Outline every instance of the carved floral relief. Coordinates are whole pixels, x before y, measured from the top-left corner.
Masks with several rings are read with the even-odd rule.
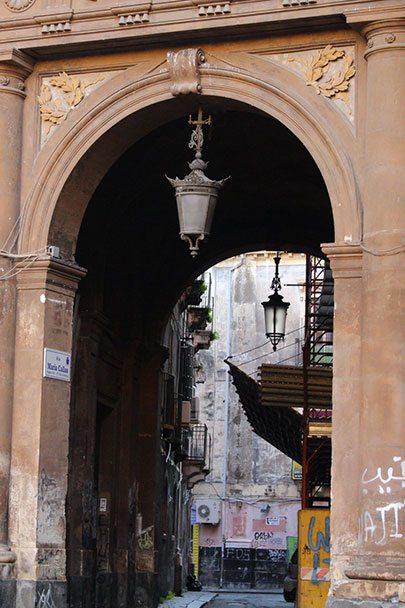
[[[42,142],[43,144],[54,128],[61,124],[66,118],[70,112],[76,108],[87,95],[105,80],[106,75],[96,75],[93,77],[83,77],[75,75],[70,75],[65,72],[61,72],[57,76],[49,77],[43,79],[38,99],[42,125]]]
[[[354,78],[356,71],[352,49],[337,48],[328,44],[325,48],[308,51],[302,51],[269,56],[268,58],[280,62],[287,67],[291,68],[305,78],[306,85],[314,88],[317,94],[330,99],[335,102],[348,118],[353,122],[354,92]]]
[[[323,49],[315,51],[312,56],[301,58],[290,57],[289,62],[297,62],[301,67],[302,72],[306,79],[306,85],[314,87],[318,94],[321,94],[327,97],[335,97],[347,101],[347,94],[350,79],[354,77],[356,71],[353,62],[353,57],[347,54],[345,50],[334,48],[331,44]],[[330,70],[332,62],[336,62],[342,58],[338,70]]]

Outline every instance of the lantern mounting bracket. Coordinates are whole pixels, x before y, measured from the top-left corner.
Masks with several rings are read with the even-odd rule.
[[[189,235],[183,234],[185,233],[180,233],[180,238],[185,241],[189,244],[189,248],[190,254],[192,257],[196,257],[198,255],[199,247],[199,242],[203,240],[204,240],[205,235],[203,234],[198,235],[194,236],[194,245],[193,242],[193,237]]]
[[[196,158],[201,158],[201,152],[204,144],[203,125],[211,125],[211,115],[209,115],[207,119],[203,119],[203,113],[201,105],[198,110],[198,115],[196,120],[193,120],[190,114],[188,123],[197,127],[192,131],[191,138],[189,144],[190,149],[196,148]]]
[[[280,255],[279,257],[279,253],[278,251],[276,255],[273,259],[275,263],[275,274],[272,281],[271,285],[271,289],[273,289],[277,294],[281,289],[282,288],[279,274],[279,266],[281,259]]]

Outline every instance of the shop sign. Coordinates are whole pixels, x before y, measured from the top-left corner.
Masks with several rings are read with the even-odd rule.
[[[292,471],[291,475],[293,480],[302,480],[302,466],[298,463],[296,461],[292,461]]]

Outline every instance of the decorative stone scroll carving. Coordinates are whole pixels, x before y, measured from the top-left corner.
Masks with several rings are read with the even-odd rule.
[[[44,80],[38,97],[40,112],[46,133],[49,133],[51,128],[60,124],[65,120],[70,111],[74,109],[82,101],[86,94],[86,90],[91,86],[103,80],[104,76],[100,76],[93,79],[85,79],[62,72],[57,76]]]
[[[193,93],[201,93],[200,75],[199,66],[205,62],[205,57],[202,49],[185,49],[177,52],[169,51],[167,55],[168,69],[172,81],[171,92],[174,96]]]
[[[349,88],[349,80],[354,77],[356,71],[353,62],[353,57],[347,54],[345,50],[337,49],[331,45],[329,45],[323,49],[316,51],[307,57],[301,58],[289,57],[290,62],[298,62],[306,79],[306,84],[315,88],[317,94],[321,94],[329,98],[333,97],[347,101],[347,92]],[[339,69],[333,72],[330,69],[330,63],[335,62],[341,59]]]

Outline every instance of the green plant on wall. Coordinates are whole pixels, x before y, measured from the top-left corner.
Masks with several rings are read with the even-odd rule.
[[[162,604],[174,598],[175,597],[175,593],[173,591],[169,591],[166,596],[162,597],[159,598],[159,604]]]

